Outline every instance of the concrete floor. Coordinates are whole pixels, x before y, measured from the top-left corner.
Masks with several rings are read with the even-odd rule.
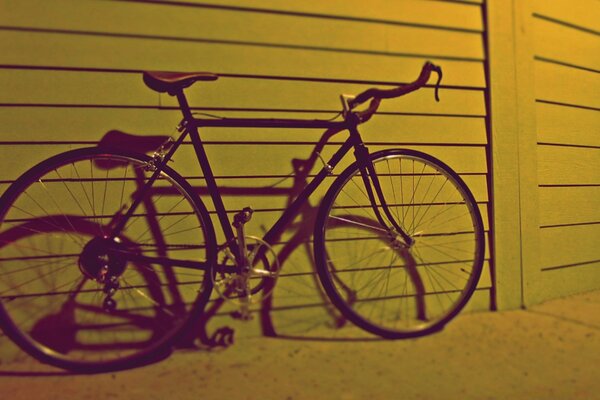
[[[366,337],[352,327],[342,328],[343,333],[321,340],[276,339],[244,334],[244,326],[236,327],[237,340],[233,346],[219,351],[177,352],[167,359],[154,365],[122,372],[94,375],[70,375],[23,357],[19,360],[2,360],[0,367],[0,396],[5,399],[263,399],[297,400],[302,399],[431,399],[600,399],[600,291],[550,301],[528,310],[466,314],[460,315],[441,333],[415,340],[387,341]],[[4,337],[0,344],[4,350],[11,345]]]

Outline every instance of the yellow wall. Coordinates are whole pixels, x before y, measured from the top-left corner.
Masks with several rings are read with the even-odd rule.
[[[192,106],[214,114],[227,115],[326,118],[339,111],[339,93],[357,93],[371,86],[390,86],[415,80],[425,59],[443,65],[445,87],[441,93],[442,102],[434,103],[432,87],[383,105],[379,114],[361,131],[372,151],[389,145],[416,148],[438,156],[462,175],[477,197],[487,228],[488,185],[483,21],[479,2],[379,1],[366,3],[349,1],[218,1],[151,4],[123,1],[1,1],[0,62],[2,139],[0,168],[3,187],[36,162],[66,149],[95,144],[106,132],[115,129],[138,135],[171,134],[179,116],[177,110],[158,110],[158,106],[175,106],[173,99],[148,90],[141,81],[141,70],[211,71],[222,75],[216,83],[198,84],[188,93]],[[229,187],[290,187],[292,179],[281,180],[292,172],[291,159],[308,157],[321,131],[246,130],[209,130],[203,136],[220,184]],[[326,324],[330,322],[311,262],[309,249],[302,244],[285,263],[274,299],[274,308],[300,307],[274,314],[296,331],[293,321],[310,319],[309,324]],[[225,204],[232,211],[251,204],[257,210],[248,232],[260,236],[286,205],[286,195],[267,196],[249,191],[246,196],[226,195]],[[472,307],[489,310],[491,281],[488,261]],[[187,177],[199,177],[189,145],[177,155],[174,167]],[[325,189],[318,191],[311,202],[317,204]],[[328,145],[322,153],[331,154],[335,146]]]
[[[496,252],[498,303],[502,309],[531,305],[550,298],[599,288],[600,198],[598,190],[600,182],[599,132],[600,120],[598,97],[600,62],[600,41],[598,27],[600,3],[592,1],[490,1],[488,5],[491,83],[491,145],[493,156],[494,227]]]
[[[576,2],[558,1],[551,2],[536,0],[532,5],[535,111],[536,124],[540,239],[540,284],[532,299],[549,297],[597,288],[600,284],[600,189],[600,6],[598,2],[581,0]]]
[[[450,1],[333,1],[216,0],[153,4],[125,1],[1,0],[0,9],[0,191],[35,162],[66,149],[94,145],[107,132],[115,129],[138,135],[171,134],[179,116],[172,98],[157,95],[142,84],[140,70],[210,71],[222,75],[218,82],[197,84],[189,93],[190,101],[198,110],[220,115],[325,118],[339,111],[338,94],[359,92],[371,86],[389,87],[414,80],[424,60],[433,60],[445,69],[441,103],[434,103],[432,88],[383,104],[380,113],[361,131],[373,150],[389,145],[416,148],[437,156],[461,174],[474,193],[483,215],[487,233],[492,225],[497,231],[490,239],[496,254],[495,266],[487,260],[480,287],[471,305],[476,310],[493,308],[497,294],[500,308],[513,308],[523,303],[523,276],[543,270],[549,282],[567,281],[568,291],[553,286],[533,300],[598,286],[598,252],[592,245],[598,242],[598,119],[597,106],[598,36],[539,18],[538,14],[556,18],[566,6],[547,6],[540,0],[534,10],[512,14],[512,2]],[[253,130],[209,130],[203,135],[220,184],[230,187],[290,187],[291,159],[307,157],[321,134],[313,131]],[[277,315],[290,334],[306,331],[306,316],[311,315],[311,324],[327,324],[329,317],[306,248],[300,245],[282,268],[289,275],[280,279],[275,296],[275,306],[283,310]],[[257,211],[248,233],[260,235],[286,205],[286,196],[268,196],[249,192],[248,196],[226,195],[225,204],[232,211],[251,204]],[[174,167],[185,176],[197,178],[199,174],[188,145],[176,158]],[[486,12],[490,25],[490,108],[486,108]],[[593,29],[598,20],[581,11],[570,22]],[[568,247],[553,258],[546,249],[556,249],[557,235],[569,234]],[[536,40],[535,54],[521,46],[539,35],[556,35],[548,45]],[[562,53],[552,52],[564,32],[571,34]],[[591,68],[593,72],[545,61],[542,57]],[[545,100],[572,103],[593,109],[550,105]],[[528,149],[533,142],[535,151],[511,155],[513,148]],[[512,102],[516,96],[532,104],[517,108]],[[525,89],[515,86],[515,73],[526,82]],[[590,261],[596,262],[571,268],[547,269]],[[534,192],[533,203],[525,201],[525,190]],[[583,46],[578,53],[567,49],[573,43]],[[528,27],[526,35],[514,27],[520,23]],[[539,217],[528,210],[539,204]],[[528,163],[536,165],[534,173],[524,168]],[[493,209],[489,192],[498,198]],[[494,213],[494,224],[488,224],[488,214]],[[322,190],[311,201],[317,205]],[[541,227],[527,225],[538,219]],[[331,154],[333,146],[327,146],[324,153]],[[596,7],[592,0],[580,3]]]

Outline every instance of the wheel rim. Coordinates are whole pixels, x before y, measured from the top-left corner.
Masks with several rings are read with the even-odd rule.
[[[415,240],[414,244],[408,244],[396,233],[387,231],[379,222],[371,206],[360,174],[357,170],[349,171],[343,182],[331,196],[323,228],[323,255],[330,295],[350,319],[364,328],[385,337],[406,337],[422,335],[442,327],[448,321],[464,306],[475,288],[481,272],[484,242],[481,219],[470,194],[458,176],[445,170],[443,164],[413,153],[395,154],[375,158],[373,163],[391,214],[401,228]]]
[[[144,161],[131,156],[83,152],[73,152],[67,161],[56,157],[41,164],[16,182],[4,196],[0,213],[0,285],[1,315],[8,334],[29,352],[45,361],[67,368],[124,365],[148,358],[154,352],[165,348],[187,322],[194,306],[207,299],[211,278],[203,271],[160,265],[156,262],[127,260],[108,252],[129,252],[149,257],[170,257],[184,259],[207,260],[206,240],[207,234],[206,222],[199,216],[196,205],[177,180],[163,173],[154,185],[151,200],[143,203],[117,238],[108,239],[119,212],[123,212],[139,184],[147,180],[151,172]],[[89,260],[103,260],[106,264],[106,276],[99,278],[99,267]]]

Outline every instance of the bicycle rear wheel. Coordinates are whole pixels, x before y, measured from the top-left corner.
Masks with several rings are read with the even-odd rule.
[[[481,217],[476,203],[470,191],[460,177],[442,162],[426,154],[412,150],[396,149],[375,153],[370,156],[391,216],[402,229],[414,240],[414,244],[408,246],[398,234],[380,223],[367,194],[361,173],[356,163],[351,165],[334,181],[321,204],[315,227],[315,255],[317,270],[326,292],[335,306],[350,320],[365,330],[386,338],[403,338],[420,336],[439,330],[463,308],[476,288],[481,273],[484,256],[484,234]],[[381,203],[377,199],[377,208],[383,213]]]
[[[127,152],[87,148],[62,153],[42,162],[24,174],[9,187],[0,200],[0,322],[5,333],[23,349],[40,361],[70,370],[96,372],[129,368],[155,360],[169,353],[173,343],[202,312],[212,289],[212,271],[216,248],[213,228],[206,209],[183,178],[167,166],[121,232],[112,239],[112,229],[127,210],[135,194],[152,173],[149,157]],[[197,261],[193,263],[174,262],[173,259]]]

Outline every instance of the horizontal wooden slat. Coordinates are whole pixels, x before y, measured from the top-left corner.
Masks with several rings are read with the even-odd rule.
[[[347,1],[341,0],[331,0],[324,2],[296,2],[286,3],[276,0],[212,0],[210,4],[239,7],[249,7],[264,10],[269,10],[285,12],[319,14],[325,16],[355,18],[359,20],[370,20],[394,23],[423,24],[443,27],[462,28],[477,30],[482,29],[481,15],[478,7],[457,2],[438,2],[434,3],[410,0],[406,0],[390,2],[385,0],[378,0],[372,1],[367,5],[359,7]],[[189,4],[207,4],[203,1],[191,0]],[[471,0],[470,3],[481,3],[482,0]]]
[[[592,184],[600,184],[600,149],[594,148],[584,148],[557,146],[540,145],[538,148],[538,180],[540,185]]]
[[[577,293],[581,293],[598,289],[598,273],[599,263],[582,265],[577,267],[558,269],[552,269],[543,271],[541,277],[544,282],[542,298],[554,298],[566,296]]]
[[[536,55],[596,70],[600,70],[600,41],[597,35],[584,32],[537,18],[533,18],[533,28],[535,47],[534,53]]]
[[[598,97],[598,92],[600,88],[600,74],[541,62],[535,62],[535,98],[595,108],[600,109],[600,100]],[[598,42],[600,46],[600,36]]]
[[[0,119],[4,122],[0,127],[0,140],[5,143],[29,141],[33,144],[43,142],[97,142],[109,131],[115,129],[137,135],[170,135],[175,133],[174,129],[182,114],[177,110],[138,109],[66,108],[44,107],[0,107]],[[388,115],[376,115],[367,123],[359,127],[365,141],[384,142],[479,144],[487,143],[483,118]],[[203,139],[210,141],[309,141],[318,142],[324,132],[320,130],[306,130],[258,129],[208,128],[202,132]],[[215,111],[207,111],[212,113],[243,117],[286,118],[311,118],[330,119],[335,113],[284,113],[262,112],[230,113]],[[345,132],[331,138],[335,141],[342,141],[346,136]]]
[[[594,0],[579,0],[575,2],[568,0],[554,0],[550,1],[544,0],[534,0],[532,3],[532,11],[537,14],[569,24],[580,27],[594,30],[598,30],[598,22],[600,19],[600,4]]]
[[[221,146],[207,146],[207,154],[213,158],[212,162],[215,170],[228,175],[235,172],[235,167],[242,167],[246,174],[261,173],[276,173],[289,164],[291,152],[283,150],[279,145],[269,146],[268,150],[273,156],[266,159],[266,153],[249,150],[248,146],[228,145]],[[452,168],[461,173],[474,172],[486,172],[487,168],[485,160],[485,148],[471,147],[464,148],[458,147],[429,146],[425,147],[419,146],[408,146],[414,149],[426,152],[443,160]],[[312,151],[312,146],[298,146],[293,150],[294,155],[301,158],[306,157]],[[336,146],[326,146],[322,153],[322,157],[328,159],[338,147]],[[373,152],[389,148],[389,146],[373,145],[368,148]],[[237,156],[239,165],[233,167],[232,163]],[[244,159],[239,160],[239,155],[243,155]],[[180,158],[185,158],[184,152]],[[188,152],[192,149],[184,149]],[[339,168],[344,167],[341,163]],[[191,158],[186,156],[186,160]]]
[[[50,34],[5,31],[1,33],[0,49],[4,54],[4,64],[31,65],[51,65],[67,67],[82,67],[186,71],[201,70],[219,73],[253,74],[343,79],[363,79],[375,76],[381,81],[400,82],[412,81],[426,59],[437,61],[435,57],[426,56],[415,58],[394,56],[278,48],[237,44],[226,45],[222,44],[163,41],[159,40],[105,37],[84,35]],[[439,64],[445,69],[445,84],[480,87],[484,86],[483,64],[479,62],[442,60]]]
[[[227,209],[233,211],[241,209],[246,206],[251,206],[258,212],[273,212],[278,213],[282,212],[308,182],[297,182],[295,188],[291,187],[295,181],[291,175],[275,177],[260,176],[254,177],[243,176],[222,178],[217,178],[217,183]],[[482,204],[488,202],[487,186],[485,174],[478,175],[463,175],[462,177],[478,202]],[[197,194],[203,198],[208,209],[212,212],[214,208],[210,199],[204,178],[197,174],[195,175],[184,175]],[[337,176],[336,173],[326,179],[316,191],[312,199],[317,203],[322,198]],[[176,194],[163,185],[158,185],[152,193],[156,196],[171,196]],[[312,176],[307,179],[312,179]]]
[[[239,174],[242,170],[245,175],[277,175],[290,170],[290,162],[292,158],[307,158],[314,147],[309,145],[300,145],[289,148],[284,145],[272,145],[265,149],[264,145],[255,146],[243,145],[228,145],[212,145],[206,146],[209,159],[216,174],[229,176]],[[432,146],[423,147],[419,146],[408,146],[412,148],[426,152],[443,160],[452,168],[460,173],[477,173],[486,172],[485,149],[477,147],[469,147],[465,148]],[[13,172],[9,176],[17,176],[19,171],[23,171],[34,162],[44,159],[56,153],[80,146],[61,145],[31,149],[23,146],[7,146],[0,148],[3,154],[1,170]],[[183,173],[190,171],[198,171],[197,163],[191,146],[180,148],[174,159],[173,166]],[[321,154],[327,160],[339,146],[325,146]],[[373,152],[389,148],[389,145],[373,145],[368,148]],[[343,168],[345,162],[340,164],[338,168]],[[346,159],[350,160],[351,154]]]
[[[298,289],[301,285],[308,289],[311,285],[306,283],[311,279],[318,279],[313,263],[309,261],[309,257],[312,257],[312,243],[309,248],[301,247],[295,248],[290,257],[288,264],[283,265],[278,278],[278,288],[274,289],[276,294],[279,289],[282,296],[280,304],[282,308],[286,303],[287,306],[304,304],[307,305],[306,299],[296,298],[289,293],[283,293],[294,286]],[[478,288],[489,288],[491,284],[489,260],[486,259],[483,265],[482,274],[479,281]],[[273,247],[277,251],[281,251],[283,245],[277,245]],[[310,253],[308,255],[305,249],[309,249]]]
[[[252,222],[248,225],[246,230],[247,234],[262,237],[267,231],[277,220],[282,214],[281,210],[267,211],[259,211],[253,214]],[[211,216],[218,242],[223,242],[225,238],[221,229],[217,216],[213,213]],[[296,234],[297,230],[289,226],[286,231],[284,231],[280,240],[281,242],[286,243]],[[487,212],[488,208],[486,204],[480,203],[479,208],[482,216],[487,216]],[[321,196],[317,194],[312,200],[312,204],[317,206]],[[240,202],[241,207],[255,206],[251,201],[244,202]],[[229,215],[231,221],[233,214],[241,209],[237,207],[231,209]],[[489,225],[486,217],[483,221],[485,231],[489,232]],[[312,236],[313,225],[304,226]],[[308,211],[312,213],[308,216],[313,216],[317,211],[316,207]],[[302,215],[296,222],[302,221]],[[208,204],[207,199],[204,203]]]
[[[319,296],[317,277],[315,271],[307,271],[297,272],[297,268],[292,268],[298,265],[311,265],[302,259],[303,254],[294,256],[293,266],[289,264],[283,267],[274,294],[275,299],[274,304],[274,310],[288,308],[292,307],[297,308],[304,306],[323,304],[322,299],[319,303],[314,296]],[[485,261],[478,287],[483,288],[490,288],[490,282],[489,263]],[[317,284],[317,288],[312,286]],[[308,300],[312,297],[313,301]]]
[[[121,2],[96,2],[92,4],[60,0],[52,2],[11,2],[4,19],[0,19],[1,25],[31,28],[54,29],[83,32],[106,32],[112,35],[118,34],[167,37],[184,41],[196,39],[251,43],[308,48],[336,49],[358,51],[434,55],[454,57],[482,58],[483,52],[481,36],[476,34],[395,25],[366,23],[358,21],[314,18],[280,14],[238,12],[219,9],[168,7],[152,4]],[[275,39],[272,32],[287,32]],[[32,15],[30,7],[36,7],[39,11]]]
[[[293,193],[285,191],[286,186],[278,186],[275,190],[261,186],[256,182],[241,179],[238,181],[225,183],[221,180],[218,181],[225,205],[228,211],[234,212],[247,206],[251,206],[258,212],[274,213],[269,218],[276,218],[277,215],[282,213],[294,198]],[[483,219],[485,220],[487,230],[486,200],[487,196],[485,192],[485,182],[481,177],[465,179],[480,205]],[[211,200],[208,194],[204,183],[197,180],[190,181],[201,195],[210,211],[215,211]],[[317,206],[330,186],[332,180],[328,180],[320,186],[312,197],[312,203]],[[279,188],[280,193],[276,194],[271,194],[277,192]]]
[[[170,135],[175,133],[175,127],[181,119],[181,113],[177,111],[161,111],[154,109],[103,109],[99,108],[85,109],[42,107],[29,108],[15,107],[0,107],[0,118],[4,122],[0,127],[0,137],[2,141],[35,142],[57,141],[62,142],[97,142],[108,132],[115,129],[137,135]],[[50,151],[59,152],[55,149]]]
[[[539,189],[540,227],[569,224],[581,224],[595,222],[600,222],[600,186],[592,187],[543,187]]]
[[[600,224],[568,226],[540,229],[540,267],[542,270],[550,268],[558,269],[577,268],[580,264],[595,261],[600,262],[600,232]]]
[[[537,135],[539,142],[594,146],[600,146],[600,112],[569,107],[564,107],[548,104],[536,103]]]
[[[385,141],[429,143],[483,144],[487,143],[484,118],[470,118],[423,116],[418,117],[387,115],[375,115],[369,122],[359,128],[365,141]]]
[[[300,285],[307,282],[302,282],[303,279],[317,279],[314,263],[312,261],[312,237],[306,241],[291,242],[297,246],[292,245],[293,249],[287,260],[286,264],[282,265],[282,269],[279,278],[282,285],[290,286]],[[478,285],[479,288],[490,287],[491,283],[488,254],[486,254],[481,278]],[[291,245],[287,243],[285,244],[277,244],[273,247],[277,252],[281,252],[283,248]],[[288,298],[288,305],[296,301],[295,299]]]
[[[143,84],[141,74],[80,73],[56,71],[34,71],[0,70],[0,84],[7,89],[0,96],[0,104],[66,104],[112,106],[157,106],[159,103],[158,95]],[[357,94],[373,86],[342,83],[308,82],[250,79],[222,78],[216,82],[206,83],[200,82],[187,91],[190,104],[195,107],[258,109],[326,110],[341,111],[339,95],[343,93]],[[440,94],[442,101],[435,103],[433,89],[427,88],[398,99],[391,99],[384,102],[381,108],[381,112],[425,112],[441,114],[466,115],[485,115],[483,91],[452,89],[443,89]],[[163,95],[159,101],[164,106],[178,107],[176,100],[172,96]],[[420,70],[415,70],[413,80],[417,77]],[[379,86],[386,89],[394,86]]]

